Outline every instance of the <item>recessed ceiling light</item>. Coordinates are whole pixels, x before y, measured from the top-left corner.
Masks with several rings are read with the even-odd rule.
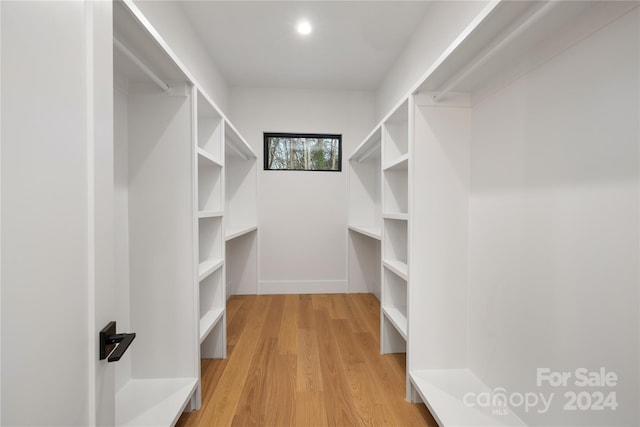
[[[311,33],[312,29],[311,25],[308,21],[304,20],[300,21],[299,21],[296,28],[298,33],[302,35],[307,35]]]

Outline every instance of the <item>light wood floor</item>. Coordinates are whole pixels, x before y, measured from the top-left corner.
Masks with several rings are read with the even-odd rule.
[[[405,354],[379,355],[379,303],[372,294],[336,294],[332,295],[288,295],[238,296],[230,298],[227,305],[228,357],[224,360],[202,360],[203,393],[201,410],[182,415],[177,425],[181,427],[194,426],[396,426],[438,426],[424,405],[405,402]]]

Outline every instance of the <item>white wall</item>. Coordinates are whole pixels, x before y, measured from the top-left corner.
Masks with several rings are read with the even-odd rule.
[[[162,37],[202,88],[225,113],[228,105],[228,86],[208,52],[199,38],[196,34],[178,1],[135,0],[136,5]]]
[[[504,387],[510,392],[557,392],[553,415],[522,414],[529,424],[580,425],[638,425],[639,247],[639,73],[638,9],[569,49],[474,108],[472,123],[473,134],[471,167],[470,236],[469,354],[472,369],[492,387]],[[617,387],[598,391],[616,391],[619,407],[615,412],[561,411],[566,389],[541,389],[535,384],[537,367],[569,372],[581,367],[597,370],[602,367],[619,375]]]
[[[2,209],[1,213],[2,251],[1,265],[2,275],[2,377],[0,381],[2,392],[2,425],[43,425],[78,426],[90,424],[94,380],[91,355],[97,342],[88,338],[94,307],[89,307],[88,282],[90,276],[88,162],[90,143],[87,115],[93,112],[87,109],[87,37],[86,26],[87,11],[83,2],[2,2],[2,60],[1,67]]]
[[[347,158],[374,125],[373,94],[364,92],[272,89],[234,89],[231,94],[229,116],[259,156],[258,187],[259,260],[259,293],[272,293],[344,292],[346,288],[347,270]],[[343,135],[343,171],[339,173],[324,172],[264,171],[262,167],[263,132],[302,132],[337,133]]]
[[[476,1],[434,1],[429,7],[422,22],[376,91],[376,119],[381,120],[424,74],[461,32],[465,29],[487,4],[486,0]]]

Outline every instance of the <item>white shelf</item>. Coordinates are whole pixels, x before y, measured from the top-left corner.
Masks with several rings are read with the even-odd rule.
[[[384,267],[391,271],[406,281],[408,280],[408,264],[398,261],[384,260],[383,263]]]
[[[368,157],[375,152],[379,151],[380,146],[381,142],[381,125],[378,125],[353,152],[349,159],[351,161],[355,161],[356,163],[360,163]]]
[[[398,308],[392,307],[383,307],[383,312],[385,316],[393,325],[400,334],[406,341],[407,338],[407,318],[405,314],[401,312]]]
[[[198,214],[198,218],[209,218],[220,217],[224,216],[222,211],[210,210],[205,210],[203,211],[199,211]]]
[[[225,260],[221,259],[209,259],[199,264],[198,272],[199,280],[201,281],[214,272],[223,266]]]
[[[390,219],[407,221],[409,218],[409,214],[407,213],[395,213],[387,212],[382,215],[384,219]]]
[[[463,397],[468,393],[478,394],[484,392],[490,392],[489,388],[468,369],[441,369],[437,370],[422,370],[409,373],[411,381],[437,421],[439,425],[444,427],[463,426],[522,426],[526,425],[509,409],[506,415],[492,415],[492,407],[484,408],[477,406],[471,407],[464,404]]]
[[[244,158],[245,160],[257,158],[257,156],[251,147],[230,122],[226,120],[225,125],[225,142],[226,146],[230,146],[232,151]]]
[[[218,159],[216,159],[213,155],[202,148],[198,146],[197,150],[199,162],[199,165],[208,165],[212,164],[216,166],[221,168],[223,167],[223,163]]]
[[[225,309],[221,307],[213,308],[204,314],[200,320],[200,324],[199,328],[200,334],[200,343],[202,343],[207,337],[211,331],[222,318],[224,314]]]
[[[256,225],[251,225],[248,226],[233,227],[227,230],[225,234],[225,241],[228,241],[249,233],[255,230],[259,227]]]
[[[408,153],[399,157],[393,161],[383,167],[383,170],[387,171],[390,170],[407,170],[408,168],[409,155]]]
[[[348,228],[353,231],[369,237],[377,240],[381,240],[381,231],[380,227],[372,227],[352,225],[349,225]]]
[[[164,378],[160,379],[137,379],[129,381],[121,390],[116,393],[116,426],[164,426],[175,425],[195,390],[197,385],[197,378]]]

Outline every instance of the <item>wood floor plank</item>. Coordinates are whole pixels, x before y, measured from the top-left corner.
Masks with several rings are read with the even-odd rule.
[[[234,296],[229,299],[233,305],[239,305],[234,311],[233,315],[227,317],[227,338],[228,356],[229,356],[243,332],[244,329],[249,323],[247,319],[256,301],[256,297],[246,296]]]
[[[344,363],[363,363],[364,359],[360,350],[354,341],[354,336],[349,323],[347,319],[332,319],[331,323],[338,346],[340,354]]]
[[[231,323],[235,315],[242,306],[247,299],[247,296],[231,296],[226,303],[226,310],[227,324]]]
[[[265,402],[268,396],[271,385],[267,383],[267,375],[272,366],[273,359],[277,353],[277,341],[275,338],[262,336],[256,348],[242,388],[242,393],[234,415],[232,425],[237,426],[261,426],[265,425]]]
[[[323,383],[326,389],[332,390],[325,394],[325,403],[328,422],[329,426],[354,426],[359,425],[357,412],[354,405],[349,385],[347,381],[345,371],[334,335],[330,325],[330,321],[328,310],[324,307],[318,310],[314,310],[314,314],[316,318],[316,332],[318,336],[319,349],[322,356],[320,361]]]
[[[392,361],[393,357],[388,355],[381,355],[370,350],[378,348],[378,342],[372,339],[370,334],[366,333],[361,334],[355,334],[355,341],[361,346],[361,350],[366,360],[366,364],[373,382],[373,387],[380,395],[383,402],[386,402],[387,407],[395,425],[408,426],[422,426],[426,425],[431,426],[416,407],[418,405],[409,403],[405,399],[405,380],[404,376],[398,376],[398,372],[392,365],[396,361]],[[437,423],[432,426],[436,427]]]
[[[362,296],[362,298],[355,298],[354,300],[357,311],[355,315],[364,320],[369,331],[378,339],[380,335],[380,306],[377,300],[373,294],[357,294]]]
[[[348,319],[350,316],[348,308],[347,299],[347,294],[335,294],[330,296],[329,297],[330,315],[332,319]]]
[[[379,303],[373,294],[332,295],[276,295],[231,297],[228,303],[227,324],[228,356],[226,360],[207,359],[202,361],[202,409],[182,415],[178,427],[211,426],[271,426],[275,427],[298,426],[304,427],[391,426],[395,427],[416,426],[438,427],[424,405],[405,402],[405,358],[404,354],[384,355],[379,354]]]
[[[297,329],[297,356],[296,389],[298,392],[311,391],[323,391],[320,357],[316,332],[309,329]]]
[[[296,318],[298,328],[305,329],[313,329],[315,324],[313,313],[313,304],[312,295],[298,295],[298,310]]]
[[[297,394],[296,387],[296,360],[295,356],[289,354],[285,355],[276,354],[272,360],[267,376],[267,382],[269,390],[265,401],[264,412],[265,426],[281,427],[292,426],[296,426],[296,398]]]
[[[217,386],[210,395],[203,399],[202,412],[202,419],[207,421],[212,426],[216,425],[225,426],[231,425],[240,397],[242,389],[241,385],[245,383],[265,321],[270,300],[269,296],[254,299],[254,303],[246,318],[247,324],[252,326],[243,328],[232,357],[230,357],[225,370]]]
[[[323,427],[328,427],[327,414],[324,399],[325,394],[321,391],[305,391],[296,393],[296,426]]]
[[[276,338],[279,336],[283,313],[285,299],[285,295],[271,295],[267,318],[265,320],[263,334],[264,337],[271,337]]]
[[[370,330],[368,326],[364,315],[358,315],[359,312],[360,314],[360,310],[357,306],[357,300],[363,298],[363,294],[345,294],[345,302],[347,311],[349,314],[348,319],[353,332],[357,333],[360,332],[369,332]]]
[[[296,355],[298,349],[297,344],[298,322],[297,324],[298,300],[297,295],[286,295],[284,303],[283,313],[280,331],[278,339],[278,350],[280,354],[285,354]]]

